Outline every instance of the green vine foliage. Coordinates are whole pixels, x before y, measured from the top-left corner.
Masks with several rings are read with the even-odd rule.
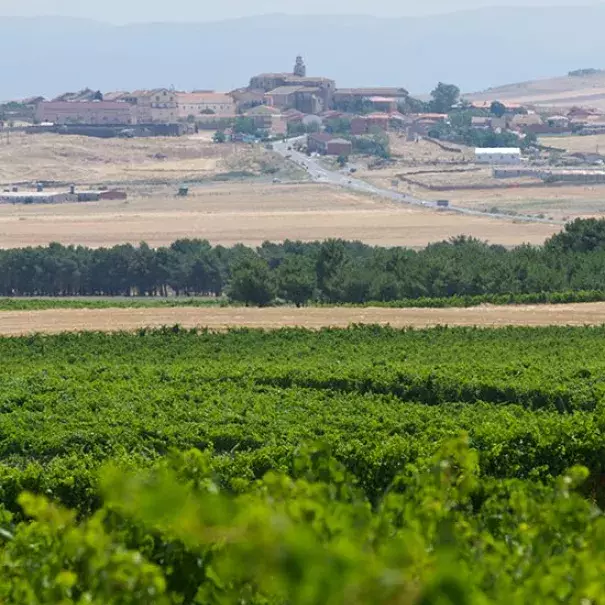
[[[482,481],[479,459],[464,436],[446,443],[423,467],[408,465],[373,507],[355,480],[322,443],[302,447],[293,461],[293,475],[272,471],[238,495],[221,490],[212,476],[210,454],[193,450],[160,463],[146,472],[124,471],[113,465],[103,470],[101,484],[105,506],[86,520],[42,497],[25,493],[18,499],[28,519],[13,526],[8,515],[3,519],[0,594],[3,603],[60,603],[64,604],[273,603],[300,605],[359,603],[409,604],[558,603],[603,603],[605,525],[602,513],[575,491],[587,478],[587,470],[578,466],[547,486],[515,480]]]
[[[4,605],[83,604],[410,605],[605,605],[604,444],[603,328],[436,329],[416,331],[369,326],[338,330],[233,331],[219,334],[176,327],[130,334],[66,334],[0,340],[0,602]]]

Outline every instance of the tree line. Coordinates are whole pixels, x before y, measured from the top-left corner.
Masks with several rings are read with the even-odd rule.
[[[540,246],[524,245],[511,249],[465,237],[458,237],[417,250],[400,247],[386,248],[339,240],[307,243],[288,241],[279,244],[265,243],[258,248],[213,246],[204,240],[178,240],[168,247],[154,249],[143,243],[138,246],[128,244],[96,249],[79,246],[65,246],[55,243],[45,247],[32,247],[0,251],[0,296],[161,296],[180,295],[227,296],[232,300],[248,304],[268,305],[278,300],[298,305],[314,302],[330,304],[380,302],[437,297],[470,296],[592,290],[605,290],[605,219],[578,219]]]

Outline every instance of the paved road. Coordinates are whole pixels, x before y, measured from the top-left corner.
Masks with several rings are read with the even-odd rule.
[[[389,199],[395,202],[437,210],[438,208],[436,201],[424,200],[396,191],[375,186],[350,174],[326,169],[316,157],[309,157],[305,154],[294,150],[293,145],[300,138],[296,138],[283,142],[277,142],[273,144],[274,151],[289,159],[308,172],[313,181],[338,186],[362,193],[372,194]],[[484,212],[464,207],[456,206],[450,204],[448,210],[457,213],[474,216],[487,217],[509,221],[513,220],[518,221],[563,225],[564,222],[549,219],[523,215],[510,215],[499,213]]]

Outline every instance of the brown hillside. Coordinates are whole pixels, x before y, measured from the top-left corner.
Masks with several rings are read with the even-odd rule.
[[[558,107],[566,107],[577,105],[593,107],[605,110],[605,71],[586,76],[568,76],[546,79],[541,79],[491,88],[481,92],[464,95],[469,101],[483,101],[498,100],[531,105]]]

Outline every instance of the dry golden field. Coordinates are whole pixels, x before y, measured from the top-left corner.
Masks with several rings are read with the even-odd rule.
[[[379,324],[402,328],[407,327],[423,328],[440,325],[495,327],[513,325],[522,326],[571,325],[599,325],[605,323],[605,303],[588,303],[584,304],[523,306],[485,306],[462,309],[391,309],[369,308],[236,308],[90,309],[0,312],[0,335],[16,335],[34,333],[58,333],[68,331],[129,331],[144,327],[158,327],[178,324],[184,327],[205,327],[217,330],[239,327],[272,329],[297,326],[315,329],[326,327],[346,327],[352,324]]]
[[[488,212],[494,211],[546,217],[558,221],[567,221],[579,217],[602,216],[605,211],[605,185],[566,185],[527,187],[540,182],[537,178],[495,179],[491,167],[478,167],[471,162],[473,152],[468,147],[451,145],[462,149],[462,154],[444,151],[431,143],[422,140],[418,143],[408,142],[398,136],[390,135],[391,145],[396,161],[379,169],[369,169],[366,162],[359,162],[358,176],[379,187],[393,189],[392,181],[400,181],[396,190],[427,200],[449,199],[452,204]],[[568,147],[570,151],[594,151],[598,144],[605,150],[605,135],[593,137],[561,137],[544,139],[545,144],[562,148]],[[426,185],[449,187],[477,187],[472,189],[450,189],[443,191],[429,190]],[[416,186],[399,179],[400,175],[420,183]]]
[[[391,151],[394,156],[407,163],[411,164],[416,163],[424,165],[436,162],[457,163],[474,160],[474,150],[467,146],[448,143],[448,147],[460,149],[460,153],[444,150],[434,143],[425,139],[421,139],[417,142],[413,141],[408,141],[404,135],[392,134],[389,136]]]
[[[212,133],[182,137],[162,137],[123,139],[118,138],[106,139],[50,134],[29,135],[21,133],[12,136],[8,145],[5,141],[0,142],[0,185],[44,181],[52,181],[82,185],[96,185],[105,183],[137,185],[160,180],[171,181],[211,178],[217,174],[235,171],[248,171],[258,175],[266,168],[277,167],[284,162],[278,156],[249,145],[216,145],[211,141]]]
[[[544,145],[565,150],[571,153],[579,152],[584,153],[605,153],[605,135],[601,135],[573,136],[551,137],[542,137],[539,142]]]
[[[417,247],[463,234],[508,246],[527,242],[538,244],[560,229],[555,225],[519,223],[430,211],[397,204],[318,184],[278,184],[252,182],[248,183],[226,183],[194,187],[188,198],[176,198],[171,187],[143,196],[133,194],[129,200],[57,205],[0,205],[0,247],[6,248],[30,245],[43,245],[53,241],[97,247],[129,242],[134,244],[145,241],[153,246],[166,245],[179,238],[204,238],[215,244],[232,245],[238,243],[257,245],[266,240],[279,241],[286,239],[309,241],[336,238],[359,240],[376,245],[399,245]]]
[[[119,186],[127,191],[129,200],[49,205],[0,204],[0,248],[47,244],[53,241],[97,247],[145,241],[153,246],[166,245],[179,238],[205,238],[213,243],[258,245],[266,240],[279,241],[290,239],[310,241],[337,238],[361,240],[371,244],[418,247],[459,235],[467,235],[508,246],[529,242],[538,244],[558,230],[557,226],[517,223],[424,210],[301,180],[305,175],[278,156],[261,148],[247,145],[217,145],[211,142],[211,133],[187,137],[107,140],[59,135],[16,135],[9,145],[0,143],[0,183],[5,185],[43,180],[77,184],[80,189],[103,184]],[[448,156],[460,161],[460,154],[445,152],[428,142],[412,143],[396,138],[394,143],[406,170],[423,162],[449,162]],[[398,165],[384,170],[359,170],[361,177],[388,187],[393,174],[403,169]],[[259,176],[253,178],[216,182],[217,175],[245,172]],[[177,187],[184,181],[189,182],[190,194],[188,198],[176,198]],[[275,169],[283,183],[272,184]],[[425,191],[419,191],[420,197],[431,198]]]
[[[441,192],[429,191],[423,188],[402,186],[402,191],[409,191],[413,194],[428,200],[447,198],[455,205],[487,211],[514,212],[525,215],[544,216],[557,221],[568,221],[580,217],[601,217],[605,212],[605,184],[593,185],[571,186],[567,185],[532,188],[525,188],[512,184],[504,189],[462,190]]]

